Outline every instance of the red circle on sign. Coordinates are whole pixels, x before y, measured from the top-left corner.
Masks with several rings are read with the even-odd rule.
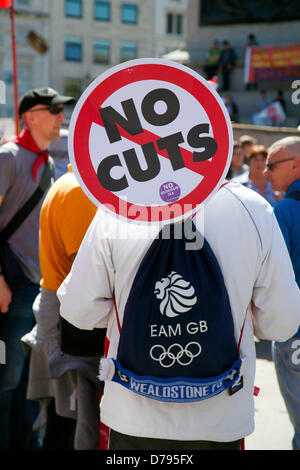
[[[156,62],[142,63],[136,63],[140,60],[132,61],[132,65],[124,64],[122,68],[109,75],[94,87],[83,102],[76,117],[74,112],[69,126],[73,128],[73,138],[71,142],[70,157],[73,156],[74,162],[81,179],[92,196],[101,204],[112,206],[116,213],[128,219],[137,220],[141,222],[158,222],[162,220],[160,210],[164,211],[166,207],[173,207],[174,203],[158,205],[154,213],[149,206],[138,205],[122,200],[120,209],[120,198],[113,193],[102,187],[92,164],[89,152],[89,138],[91,126],[93,122],[99,125],[103,125],[100,115],[99,110],[106,99],[119,89],[135,82],[147,80],[159,80],[179,86],[192,95],[204,109],[210,121],[214,138],[217,136],[218,149],[210,161],[194,163],[192,159],[193,153],[181,148],[186,167],[203,175],[203,179],[195,189],[175,203],[181,205],[182,217],[207,199],[223,181],[224,171],[228,163],[230,148],[229,130],[228,123],[225,117],[224,110],[210,89],[192,74],[188,72],[187,67],[179,68],[168,61],[160,63],[156,58]],[[158,137],[146,131],[134,138],[135,142],[141,144],[152,141]],[[176,214],[169,215],[168,219],[176,219]],[[87,91],[93,86],[93,82]],[[186,214],[184,208],[188,208]],[[71,122],[76,119],[75,124]]]

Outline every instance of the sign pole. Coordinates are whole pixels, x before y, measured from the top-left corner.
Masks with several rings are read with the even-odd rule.
[[[14,97],[15,119],[15,131],[16,135],[18,135],[20,131],[19,119],[18,106],[18,80],[17,71],[16,48],[15,33],[14,10],[14,1],[12,0],[11,3],[10,9],[11,25],[11,34],[12,46],[13,64],[13,68],[14,90]]]

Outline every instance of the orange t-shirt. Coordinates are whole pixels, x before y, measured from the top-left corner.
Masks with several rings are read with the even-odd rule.
[[[39,246],[40,264],[42,277],[40,285],[45,289],[56,291],[71,269],[72,263],[71,255],[77,254],[83,238],[96,212],[97,208],[84,193],[78,183],[69,164],[69,172],[60,177],[53,185],[48,192],[42,206],[40,216]]]

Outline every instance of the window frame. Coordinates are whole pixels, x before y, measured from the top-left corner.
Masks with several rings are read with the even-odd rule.
[[[74,18],[82,18],[83,16],[83,4],[82,0],[70,0],[65,0],[64,7],[65,5],[65,17]],[[70,14],[67,12],[68,2],[74,2],[74,3],[77,1],[78,4],[80,8],[80,14]]]
[[[96,64],[109,64],[111,59],[111,45],[109,40],[100,38],[95,38],[97,39],[93,39],[93,63]],[[95,48],[97,47],[96,43],[98,40],[99,44],[102,40],[103,44],[102,44],[105,48],[105,43],[107,46],[107,61],[99,61],[95,60]]]
[[[120,62],[124,62],[129,60],[133,60],[137,58],[138,56],[138,43],[135,41],[129,41],[125,40],[120,42]],[[135,56],[133,57],[128,56],[130,57],[123,56],[122,52],[123,48],[127,49],[126,48],[130,49],[130,46],[128,46],[129,44],[134,45],[135,51]],[[133,51],[133,48],[132,49]]]
[[[26,7],[26,8],[32,5],[30,5],[31,1],[29,0],[18,0],[17,3],[18,4],[14,6],[21,7]]]
[[[170,11],[166,13],[166,33],[167,35],[180,36],[180,37],[184,35],[184,16],[182,13],[178,13]]]
[[[72,36],[67,36],[65,39],[65,61],[78,62],[82,62],[83,60],[83,41],[81,37],[75,36],[72,44]],[[67,57],[67,50],[69,45],[76,45],[80,46],[80,58],[76,59],[77,58],[71,58]],[[79,39],[79,41],[74,40],[76,39]]]
[[[108,1],[102,0],[94,0],[93,9],[93,17],[95,21],[100,21],[109,22],[111,19],[111,2],[107,0]],[[109,17],[105,18],[96,17],[96,8],[97,4],[101,4],[104,6],[105,4],[108,8],[108,16]]]
[[[75,99],[77,99],[81,96],[83,89],[83,79],[81,78],[65,76],[64,79],[64,93],[68,96],[74,96]],[[78,83],[78,93],[74,92],[74,90],[72,91],[66,86],[67,82],[68,81],[73,81]]]
[[[139,12],[138,5],[134,3],[122,3],[121,6],[121,23],[124,24],[132,24],[130,25],[138,24],[138,18]],[[124,10],[125,8],[129,8],[132,12],[134,9],[135,13],[135,21],[127,20],[124,19]]]

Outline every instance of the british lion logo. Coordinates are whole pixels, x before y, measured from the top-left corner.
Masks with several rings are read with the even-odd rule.
[[[181,275],[173,271],[166,278],[162,278],[161,281],[156,281],[154,293],[157,299],[161,300],[160,305],[160,311],[162,315],[166,315],[168,317],[175,317],[190,310],[197,302],[197,298],[195,294],[195,290],[191,283],[184,280]]]

